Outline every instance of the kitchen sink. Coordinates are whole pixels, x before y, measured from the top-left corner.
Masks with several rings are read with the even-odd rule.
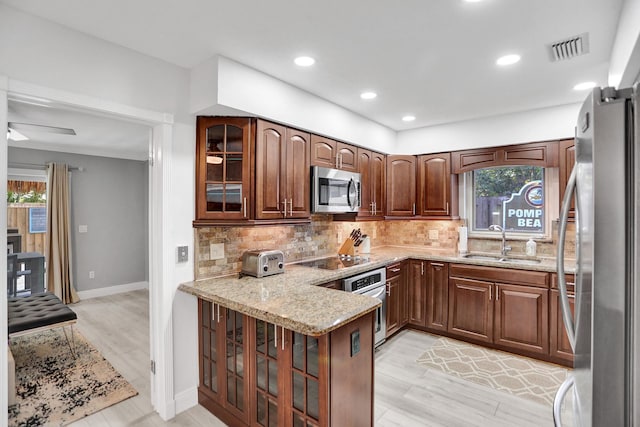
[[[476,254],[467,254],[462,256],[467,259],[485,261],[489,261],[510,263],[519,264],[532,265],[536,265],[540,263],[540,259],[530,259],[520,258],[504,257],[496,255]]]

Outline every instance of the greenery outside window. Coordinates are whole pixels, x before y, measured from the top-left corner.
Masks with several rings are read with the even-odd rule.
[[[484,233],[496,233],[488,231],[491,225],[498,225],[505,228],[509,234],[520,234],[524,236],[531,236],[542,237],[548,235],[548,223],[547,188],[545,176],[545,168],[537,166],[503,166],[473,170],[466,176],[471,179],[472,186],[468,192],[470,204],[470,208],[467,213],[469,219],[471,232]]]

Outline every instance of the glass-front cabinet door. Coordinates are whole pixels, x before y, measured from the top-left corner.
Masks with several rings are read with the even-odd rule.
[[[197,220],[210,219],[248,219],[250,215],[249,197],[250,185],[249,145],[252,123],[250,118],[204,117],[198,117],[197,123],[196,182],[196,204]]]

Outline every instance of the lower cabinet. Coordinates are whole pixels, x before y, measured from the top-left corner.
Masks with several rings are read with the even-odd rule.
[[[448,332],[457,335],[484,342],[493,342],[493,313],[494,307],[492,299],[493,283],[484,281],[453,277],[449,281],[449,299]]]
[[[409,264],[406,262],[399,262],[394,264],[387,266],[386,273],[387,276],[386,281],[387,292],[386,303],[386,337],[389,337],[402,328],[409,321],[408,298],[407,281]]]
[[[234,426],[272,426],[315,427],[335,425],[373,426],[373,312],[361,317],[340,328],[319,337],[308,336],[224,308],[203,300],[199,300],[199,350],[200,368],[199,403],[227,424]],[[359,345],[353,346],[352,341],[357,341]]]
[[[560,293],[557,287],[557,275],[553,273],[550,295],[549,321],[550,325],[550,355],[555,358],[571,363],[574,361],[574,355],[565,329],[560,300]],[[574,314],[575,304],[575,287],[573,275],[566,275],[566,282],[568,294],[569,304],[572,314]]]
[[[460,268],[454,267],[454,272],[464,274],[468,277],[449,277],[449,317],[448,333],[482,342],[490,343],[507,350],[547,356],[549,352],[549,326],[548,322],[549,296],[547,273],[532,272],[520,273],[506,270],[464,266]],[[531,285],[507,283],[501,282],[508,278],[517,281],[532,280]],[[492,281],[470,278],[475,275],[492,279]]]
[[[426,262],[426,291],[427,300],[425,313],[426,321],[425,327],[434,331],[446,331],[448,323],[448,312],[449,288],[448,284],[449,270],[449,264],[445,263],[428,261],[430,262]]]

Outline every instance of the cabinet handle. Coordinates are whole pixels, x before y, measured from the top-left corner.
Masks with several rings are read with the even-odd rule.
[[[415,215],[416,213],[416,205],[417,204],[413,203],[412,210],[412,214]]]
[[[424,275],[424,262],[421,262],[421,275]]]
[[[285,199],[283,200],[284,208],[284,216],[286,219],[287,215],[287,199]]]
[[[387,296],[391,296],[390,287],[389,283],[387,283],[386,286],[386,292]]]
[[[335,168],[338,169],[339,169],[339,154],[336,154],[335,161]]]
[[[220,306],[221,305],[217,304],[217,323],[221,322],[220,321]]]
[[[370,204],[370,211],[371,215],[375,215],[374,210],[374,204],[372,201]]]
[[[292,197],[289,201],[290,210],[289,211],[290,216],[293,216],[293,200]]]
[[[444,264],[441,263],[431,262],[431,265],[434,266],[440,267],[444,267]]]
[[[491,302],[492,298],[492,286],[490,286],[489,289],[489,299]]]
[[[399,268],[391,268],[390,270],[395,273],[401,271],[401,269]]]
[[[244,197],[243,202],[244,218],[247,218],[247,199],[248,198]]]
[[[285,329],[286,328],[282,327],[281,340],[281,349],[284,350],[285,350]]]
[[[499,285],[496,284],[496,301],[499,301],[500,292],[499,289]]]
[[[377,202],[374,202],[374,211],[373,215],[377,215]]]
[[[449,212],[449,202],[446,202],[446,213],[448,216]]]
[[[278,328],[274,323],[274,347],[277,348],[278,336],[277,332]]]

